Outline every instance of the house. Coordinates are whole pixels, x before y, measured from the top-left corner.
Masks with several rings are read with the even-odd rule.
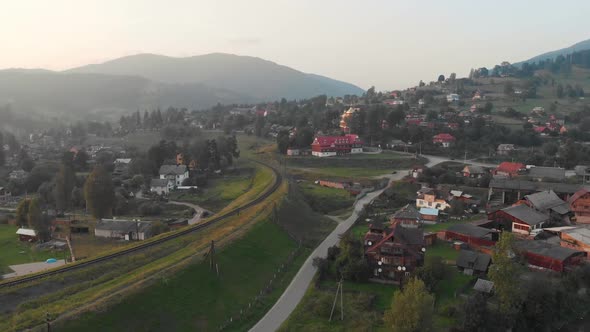
[[[439,210],[435,208],[426,208],[424,207],[419,209],[420,217],[423,221],[428,222],[434,223],[438,220]]]
[[[36,232],[32,229],[20,228],[15,232],[18,236],[20,241],[27,242],[34,242],[38,241],[38,238]]]
[[[296,148],[289,148],[288,147],[286,155],[287,154],[289,156],[299,156],[300,152],[300,150]]]
[[[549,167],[531,166],[533,165],[527,167],[528,172],[527,176],[531,177],[534,181],[544,181],[548,180],[560,182],[566,180],[565,172],[565,168]]]
[[[169,194],[170,191],[174,189],[174,184],[172,180],[168,179],[164,179],[156,178],[157,179],[152,179],[150,185],[150,191],[159,195],[165,195]]]
[[[447,124],[447,128],[451,129],[452,130],[458,130],[460,128],[459,123],[453,122]]]
[[[130,158],[117,158],[116,160],[115,158],[114,164],[115,166],[119,164],[123,164],[127,165],[131,163],[132,159]]]
[[[444,238],[449,241],[460,241],[476,248],[483,247],[493,247],[499,238],[498,232],[494,230],[470,224],[453,224],[444,232]]]
[[[449,146],[456,141],[455,137],[447,133],[442,133],[434,136],[433,137],[433,144],[440,144],[445,148],[451,147]]]
[[[186,165],[162,165],[159,171],[160,179],[167,179],[173,181],[174,186],[181,186],[184,180],[189,178],[189,173],[188,169]]]
[[[410,172],[412,177],[414,178],[418,178],[423,172],[426,167],[422,165],[415,165]]]
[[[450,204],[443,198],[438,194],[438,192],[433,189],[429,188],[424,188],[417,192],[418,195],[416,201],[416,208],[434,208],[442,211],[448,208],[450,208]]]
[[[574,167],[574,169],[576,176],[578,176],[582,177],[583,184],[584,183],[590,182],[590,167],[583,165],[578,165]]]
[[[460,96],[457,94],[451,93],[453,94],[449,94],[446,96],[447,102],[451,103],[452,102],[458,102],[460,100]]]
[[[523,240],[514,242],[517,253],[523,256],[531,267],[556,271],[557,272],[566,272],[586,261],[587,257],[586,252],[572,249],[549,243],[550,242],[539,240]]]
[[[498,155],[502,155],[504,156],[509,155],[513,152],[516,151],[514,144],[499,144],[496,151]]]
[[[0,187],[0,202],[3,202],[11,198],[12,196],[10,191],[8,191],[8,189],[4,187]]]
[[[21,181],[25,179],[27,177],[28,173],[25,171],[21,169],[16,169],[18,170],[14,170],[9,173],[9,179],[12,180]]]
[[[574,214],[574,219],[576,223],[581,224],[590,224],[590,192],[587,188],[582,188],[573,194],[568,200],[568,202],[570,209]]]
[[[475,178],[480,178],[487,173],[485,169],[486,168],[484,168],[480,166],[468,165],[463,168],[462,173],[464,177]]]
[[[506,177],[510,178],[516,176],[524,170],[526,169],[525,165],[521,163],[509,162],[503,162],[498,165],[498,166],[493,172],[494,176]]]
[[[495,213],[495,219],[498,221],[502,220],[503,221],[511,222],[512,226],[511,228],[513,233],[525,235],[529,235],[533,229],[541,229],[550,220],[549,216],[538,211],[523,204],[519,204],[500,210]]]
[[[565,229],[559,232],[560,240],[560,245],[563,247],[586,252],[587,254],[590,253],[590,229],[583,227],[573,227],[571,228]]]
[[[374,240],[366,241],[365,255],[375,277],[391,279],[397,279],[409,274],[419,267],[423,265],[425,248],[423,231],[419,228],[410,228],[404,227],[400,224],[396,224],[380,232],[378,229],[372,229],[365,235],[365,239],[370,238]],[[370,241],[371,245],[367,245]]]
[[[416,228],[421,224],[421,218],[420,214],[416,208],[412,205],[408,204],[394,214],[390,216],[390,220],[391,224],[399,224],[403,227]]]
[[[569,216],[571,213],[569,206],[569,204],[564,201],[560,198],[557,195],[553,190],[547,190],[549,191],[544,191],[533,194],[526,195],[524,198],[528,205],[538,211],[542,213],[550,216],[564,221],[569,223]]]
[[[456,265],[464,274],[469,275],[485,275],[491,263],[491,256],[487,254],[469,250],[461,250],[456,260]]]
[[[312,155],[318,157],[325,157],[341,155],[355,154],[363,152],[363,144],[358,135],[352,134],[348,134],[343,136],[316,136],[312,144],[311,145]]]
[[[544,126],[534,126],[533,129],[535,132],[543,136],[544,136],[548,135],[551,131],[548,127]]]
[[[129,240],[144,240],[152,236],[151,233],[151,222],[132,220],[102,219],[96,223],[95,230],[95,236],[99,237]]]

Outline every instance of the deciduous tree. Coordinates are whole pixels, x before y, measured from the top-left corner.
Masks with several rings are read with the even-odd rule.
[[[102,166],[97,166],[88,177],[84,186],[84,195],[86,202],[87,209],[89,210],[94,217],[98,219],[110,216],[112,215],[112,211],[115,200],[114,192],[114,188],[110,174],[108,174]]]
[[[423,281],[413,277],[405,286],[402,291],[396,291],[392,300],[391,308],[385,312],[384,317],[386,328],[391,331],[398,332],[411,332],[432,331],[432,323],[434,299],[432,295],[428,292]]]

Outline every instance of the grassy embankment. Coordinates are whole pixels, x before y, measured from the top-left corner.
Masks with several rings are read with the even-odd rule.
[[[41,323],[45,312],[49,312],[56,316],[80,310],[93,310],[118,299],[111,296],[121,290],[140,289],[153,282],[153,276],[166,276],[162,271],[171,272],[198,258],[207,248],[210,241],[214,239],[222,246],[230,240],[240,236],[256,221],[268,216],[272,209],[272,204],[284,194],[287,187],[283,186],[280,190],[263,203],[243,211],[239,216],[235,216],[211,227],[205,232],[199,232],[167,242],[154,248],[144,250],[136,254],[115,259],[106,263],[79,270],[71,274],[46,278],[40,281],[28,283],[23,286],[0,291],[0,297],[6,300],[0,310],[3,314],[0,320],[0,330],[18,330]],[[254,184],[249,192],[238,199],[234,204],[239,204],[251,200],[272,183],[273,177],[269,170],[261,167]]]
[[[19,241],[18,237],[16,234],[18,227],[11,225],[0,225],[0,274],[12,272],[8,266],[13,265],[36,262],[43,261],[49,258],[56,258],[58,259],[63,257],[63,253],[60,251],[37,250],[34,244]]]

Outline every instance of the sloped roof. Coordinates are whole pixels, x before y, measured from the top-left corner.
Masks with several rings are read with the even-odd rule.
[[[474,174],[483,174],[486,172],[484,168],[481,166],[471,165],[469,165],[464,168],[467,169],[469,173]]]
[[[457,258],[456,263],[457,266],[463,268],[470,268],[476,271],[485,272],[487,271],[488,267],[491,262],[491,258],[489,255],[469,250],[461,250]]]
[[[434,136],[433,135],[433,140],[448,141],[454,141],[455,139],[455,137],[450,134],[446,133],[441,133]]]
[[[507,162],[503,162],[499,164],[499,165],[496,169],[496,171],[508,173],[516,173],[521,169],[525,168],[525,165],[521,163]]]
[[[529,169],[529,176],[539,178],[548,178],[556,180],[563,180],[566,178],[565,175],[565,169],[563,168],[549,167],[543,167],[537,166]]]
[[[483,227],[477,226],[470,224],[455,224],[450,226],[447,230],[455,233],[467,235],[472,237],[481,238],[486,238],[489,234],[495,232],[491,230]]]
[[[562,261],[566,259],[575,254],[584,253],[583,251],[576,250],[549,243],[545,241],[537,240],[522,240],[515,242],[515,247],[520,250],[524,251],[538,255],[547,257]]]
[[[550,189],[558,193],[567,193],[572,194],[576,192],[582,188],[588,189],[590,187],[577,184],[558,183],[530,181],[511,179],[491,179],[489,186],[491,188],[518,190],[537,191],[550,190]]]
[[[586,194],[590,192],[586,188],[582,188],[576,192],[568,199],[568,203],[571,204]]]
[[[184,174],[187,170],[187,169],[186,165],[163,165],[160,167],[159,174],[162,175],[180,175]]]
[[[120,220],[110,219],[101,219],[96,224],[95,229],[100,230],[105,230],[119,232],[134,232],[138,230],[141,232],[145,231],[151,227],[151,222],[141,221]]]
[[[489,293],[491,292],[494,286],[494,283],[491,281],[478,278],[478,279],[473,287],[473,289],[480,292]]]
[[[420,218],[420,214],[417,210],[413,205],[408,204],[394,214],[393,218],[406,219],[416,219],[416,220]]]
[[[575,228],[563,230],[562,233],[565,233],[576,240],[581,242],[585,244],[590,244],[590,229],[582,227],[575,227]]]
[[[439,212],[439,210],[435,208],[428,208],[422,207],[420,210],[420,214],[423,215],[431,215],[438,216]]]
[[[166,179],[162,179],[156,178],[151,180],[150,185],[152,187],[167,187],[170,180]]]
[[[547,210],[552,209],[561,214],[569,212],[566,201],[561,200],[552,189],[547,191],[542,191],[534,194],[526,195],[525,197],[533,206],[535,208],[539,210]]]
[[[329,146],[337,144],[352,144],[354,143],[361,144],[362,142],[357,134],[348,134],[343,136],[316,136],[312,144],[312,145]],[[341,141],[343,143],[336,143]]]
[[[17,235],[34,236],[36,236],[36,233],[34,229],[31,229],[19,228],[16,232]]]
[[[511,216],[532,226],[545,222],[549,220],[548,216],[537,211],[523,204],[513,206],[500,210]]]

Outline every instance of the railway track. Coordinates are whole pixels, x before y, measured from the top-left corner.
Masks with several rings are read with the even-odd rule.
[[[271,165],[259,161],[251,160],[255,162],[271,169],[275,176],[275,181],[271,187],[255,199],[221,215],[212,218],[204,222],[175,233],[173,233],[155,240],[148,242],[110,254],[71,265],[67,265],[62,268],[45,272],[11,281],[0,282],[0,288],[5,288],[14,286],[41,279],[46,277],[64,273],[86,267],[139,251],[148,248],[156,246],[160,244],[179,237],[199,231],[230,217],[239,214],[240,211],[258,204],[263,201],[275,192],[279,187],[282,181],[282,174]]]

